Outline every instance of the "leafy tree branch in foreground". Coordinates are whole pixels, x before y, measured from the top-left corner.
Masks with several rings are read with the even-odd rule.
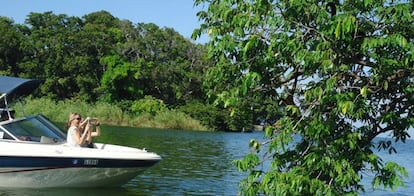
[[[216,66],[208,70],[210,79],[205,79],[205,85],[210,87],[210,94],[217,97],[217,102],[234,109],[246,98],[254,99],[260,96],[263,103],[274,102],[281,116],[272,126],[266,127],[265,142],[251,140],[250,145],[254,150],[243,159],[235,161],[240,171],[249,171],[249,175],[239,184],[241,193],[247,195],[263,194],[268,195],[341,195],[346,193],[357,194],[366,189],[361,183],[364,172],[373,172],[375,176],[372,183],[376,187],[394,188],[403,185],[403,177],[407,175],[406,170],[395,163],[384,161],[373,152],[374,147],[391,152],[396,152],[391,143],[384,141],[374,144],[373,139],[381,133],[390,132],[395,141],[404,141],[409,136],[407,132],[414,124],[414,79],[413,4],[406,1],[367,0],[361,1],[326,1],[284,0],[280,1],[262,0],[241,1],[233,0],[195,0],[196,5],[206,5],[206,9],[199,12],[198,16],[204,23],[194,31],[194,38],[206,32],[210,37],[209,53]],[[269,163],[268,167],[260,166],[265,162]]]

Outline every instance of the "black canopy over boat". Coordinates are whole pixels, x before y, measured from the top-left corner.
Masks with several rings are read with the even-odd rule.
[[[28,95],[32,93],[35,89],[37,89],[42,82],[42,80],[32,79],[27,79],[14,77],[4,76],[0,76],[0,108],[6,108],[8,103],[10,103],[9,104],[13,102],[17,99]]]

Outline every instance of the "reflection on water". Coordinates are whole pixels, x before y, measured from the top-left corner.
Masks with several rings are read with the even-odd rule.
[[[237,190],[238,182],[244,177],[244,173],[239,173],[235,167],[231,163],[233,160],[242,158],[249,150],[248,146],[249,140],[253,138],[262,140],[262,132],[244,133],[229,133],[199,132],[168,130],[142,129],[119,127],[104,127],[102,129],[102,135],[97,142],[111,143],[147,149],[161,155],[163,159],[157,164],[121,187],[114,188],[84,189],[75,189],[71,188],[65,189],[0,189],[0,195],[57,195],[61,196],[68,195],[86,195],[90,196],[97,195],[237,195]],[[414,146],[414,141],[410,140],[408,144],[401,146],[399,152],[399,156],[394,156],[393,160],[406,167],[410,176],[414,174],[412,163],[414,158],[412,150]],[[407,188],[396,189],[396,192],[384,191],[372,191],[367,187],[367,195],[391,195],[395,194],[406,195],[414,194],[413,178],[407,178]],[[385,153],[384,159],[390,158]]]
[[[137,195],[129,190],[122,187],[117,187],[119,188],[99,188],[101,189],[93,188],[70,188],[48,189],[3,189],[5,188],[0,189],[0,195],[5,196],[43,196],[47,195],[54,196],[64,196],[83,195],[94,196],[117,195]]]

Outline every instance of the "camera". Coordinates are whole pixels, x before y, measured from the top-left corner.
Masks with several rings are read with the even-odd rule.
[[[89,121],[91,124],[97,124],[98,123],[98,119],[96,118],[90,118]]]
[[[89,123],[95,125],[99,122],[97,118],[93,118],[87,117],[81,124],[81,126],[86,125],[84,124]]]

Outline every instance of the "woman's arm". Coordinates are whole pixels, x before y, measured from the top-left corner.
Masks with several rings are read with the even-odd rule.
[[[94,132],[91,133],[92,138],[93,137],[97,137],[100,136],[100,127],[101,126],[97,125]]]
[[[100,122],[97,120],[95,124],[95,131],[91,133],[92,138],[93,137],[97,137],[100,136],[101,133],[100,128]]]

